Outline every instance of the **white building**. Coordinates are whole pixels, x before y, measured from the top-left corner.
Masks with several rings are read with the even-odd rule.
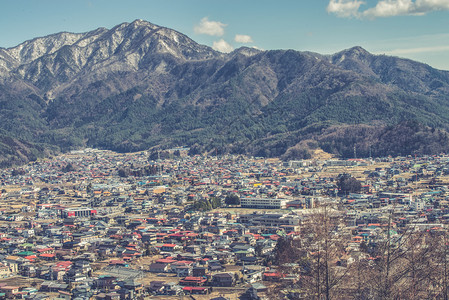
[[[240,200],[241,207],[244,208],[251,208],[272,209],[281,209],[286,208],[287,199],[269,198],[244,198],[243,196]]]
[[[416,197],[414,200],[410,194],[410,205],[409,205],[412,210],[417,211],[422,211],[425,207],[425,201]]]

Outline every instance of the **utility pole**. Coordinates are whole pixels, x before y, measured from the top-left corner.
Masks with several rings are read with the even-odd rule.
[[[158,150],[158,163],[160,164],[161,163],[160,160],[160,150]],[[161,170],[162,172],[161,167],[160,165],[158,169],[159,169],[159,174],[157,175],[161,176]]]

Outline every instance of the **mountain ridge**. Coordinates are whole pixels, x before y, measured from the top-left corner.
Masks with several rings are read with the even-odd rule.
[[[220,148],[222,152],[265,153],[278,156],[307,138],[323,141],[319,136],[322,129],[340,124],[381,124],[388,126],[414,119],[426,126],[447,130],[449,122],[449,73],[412,60],[373,54],[358,46],[329,55],[291,50],[261,50],[243,47],[227,54],[218,52],[207,46],[199,44],[180,32],[142,20],[136,20],[130,23],[122,23],[110,29],[101,28],[83,33],[58,33],[30,40],[8,49],[0,48],[0,115],[4,121],[0,125],[0,132],[24,145],[49,145],[52,150],[56,146],[63,151],[88,146],[124,151],[136,151],[156,146],[167,147],[186,144],[202,151]],[[280,145],[267,152],[262,142],[274,139]],[[313,134],[306,132],[315,127]]]

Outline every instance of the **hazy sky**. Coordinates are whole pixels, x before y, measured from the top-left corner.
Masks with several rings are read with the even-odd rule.
[[[0,0],[0,47],[9,48],[33,38],[63,31],[76,32],[85,32],[101,27],[111,28],[121,23],[141,19],[180,31],[199,43],[205,44],[224,52],[243,46],[255,47],[266,50],[277,49],[293,49],[301,51],[312,51],[324,54],[334,53],[358,45],[373,53],[400,56],[427,63],[437,68],[449,70],[449,0],[275,0],[105,0]]]

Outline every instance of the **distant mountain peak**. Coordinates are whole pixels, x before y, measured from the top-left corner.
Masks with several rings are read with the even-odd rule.
[[[367,50],[360,46],[355,46],[350,48],[344,51],[354,53],[366,54],[370,54]]]
[[[332,57],[335,57],[341,60],[348,58],[360,58],[369,56],[373,56],[373,54],[372,54],[365,49],[360,46],[355,46],[348,49],[343,50],[332,55]]]
[[[237,49],[236,49],[229,54],[232,56],[238,54],[240,54],[246,56],[251,56],[256,55],[264,51],[251,47],[241,47]]]
[[[20,63],[28,63],[36,59],[45,55],[51,54],[57,51],[63,47],[67,45],[72,45],[85,35],[82,33],[76,33],[62,32],[42,37],[36,38],[24,42],[15,47],[9,48],[6,50],[10,56],[17,60]]]
[[[135,29],[138,28],[143,28],[141,27],[153,29],[161,28],[161,26],[159,26],[150,22],[141,19],[137,19],[131,22],[124,22],[115,26],[112,30],[116,29],[129,28]]]
[[[155,24],[145,20],[141,19],[137,19],[133,21],[129,24],[135,26],[139,26],[156,27],[162,27]]]
[[[130,24],[142,25],[146,24],[150,24],[151,23],[147,21],[142,19],[136,19]]]

